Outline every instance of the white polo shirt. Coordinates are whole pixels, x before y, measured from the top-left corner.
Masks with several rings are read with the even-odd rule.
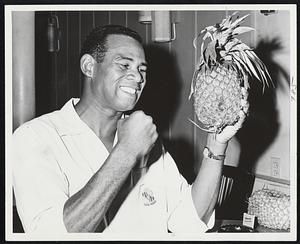
[[[63,207],[68,198],[80,190],[104,163],[109,154],[105,146],[89,127],[81,120],[73,107],[80,99],[72,99],[66,103],[62,109],[42,116],[25,123],[16,130],[13,136],[13,184],[16,201],[17,209],[24,228],[25,232],[44,233],[51,231],[55,233],[66,233],[67,231],[63,222]],[[103,232],[112,233],[130,232],[137,233],[166,233],[170,231],[174,233],[200,233],[206,231],[214,225],[214,213],[207,225],[199,219],[191,197],[191,187],[179,172],[175,163],[168,152],[159,157],[157,161],[150,166],[146,174],[140,179],[126,198],[112,221]]]

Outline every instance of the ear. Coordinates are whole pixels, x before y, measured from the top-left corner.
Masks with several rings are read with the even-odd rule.
[[[88,54],[85,54],[81,57],[80,62],[80,66],[82,73],[86,76],[90,78],[92,78],[94,69],[94,65],[96,62],[92,56]]]

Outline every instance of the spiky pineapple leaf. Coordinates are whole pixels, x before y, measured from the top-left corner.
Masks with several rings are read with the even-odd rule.
[[[207,32],[214,32],[218,29],[214,26],[209,26],[205,28],[200,32],[202,33],[206,31]]]
[[[221,25],[225,27],[225,28],[229,28],[231,25],[233,16],[234,16],[239,12],[237,11],[236,11],[233,13],[228,17],[222,20]]]
[[[197,42],[199,38],[203,33],[204,32],[207,30],[205,29],[201,31],[200,34],[199,34],[194,38],[193,43],[194,48],[197,49]],[[206,32],[204,36],[202,38],[202,44],[203,44],[205,40],[209,37],[210,37],[212,41],[214,39],[213,35],[209,32]]]
[[[202,34],[201,33],[199,34],[194,38],[193,43],[194,48],[197,49],[197,42],[199,38]]]
[[[250,31],[254,31],[255,29],[251,27],[241,26],[243,27],[238,27],[233,30],[232,35],[239,35]]]
[[[236,17],[238,18],[232,23],[231,28],[233,28],[233,29],[237,27],[237,25],[241,24],[249,15],[249,14],[246,15],[240,18]]]
[[[269,84],[268,79],[273,85],[274,88],[274,85],[267,69],[263,62],[255,55],[256,59],[255,60],[257,61],[253,61],[254,63],[258,65],[256,67],[260,75],[261,75],[259,81],[262,83],[263,87],[262,93],[263,92],[264,92],[266,86],[269,87]],[[251,52],[251,54],[254,54],[254,52]],[[266,77],[266,73],[267,75],[269,77]]]
[[[241,65],[242,69],[244,69],[247,73],[251,74],[251,72],[249,68],[242,58],[240,57],[240,53],[237,51],[233,52],[235,53],[231,53],[232,57],[237,61],[233,63],[236,63],[234,64],[239,63]]]
[[[223,19],[223,20],[220,25],[224,28],[222,29],[228,29],[229,28],[231,23],[231,19],[230,18],[227,18]]]
[[[214,36],[209,32],[206,32],[202,39],[203,39],[204,42],[209,36],[211,39],[212,42],[214,40]]]
[[[259,59],[253,51],[248,51],[247,54],[254,64],[255,64],[258,71],[260,75],[261,79],[258,80],[261,81],[263,85],[263,91],[264,89],[266,84],[269,87],[268,79],[269,80],[272,82],[272,80],[266,67],[263,62]],[[266,73],[267,75],[269,77],[266,77]]]
[[[224,47],[227,52],[231,51],[232,48],[241,43],[237,38],[233,38],[233,39],[229,41],[228,39],[227,43],[224,45]]]
[[[236,11],[232,13],[231,16],[232,17],[238,14],[239,12],[240,11]]]
[[[238,67],[242,72],[246,72],[250,75],[253,76],[263,84],[263,92],[266,84],[268,86],[267,78],[264,71],[265,69],[267,74],[268,74],[268,72],[266,68],[262,62],[259,58],[254,58],[254,56],[248,55],[244,52],[240,52],[236,51],[235,52],[231,54],[234,58],[235,60],[234,64],[238,66]],[[248,53],[254,54],[253,50],[252,52],[247,50],[247,54]]]
[[[249,57],[250,56],[247,56],[244,52],[240,52],[241,55],[243,60],[247,65],[251,72],[250,74],[252,75],[253,74],[259,81],[260,79],[260,78],[256,71],[255,67],[252,63]]]
[[[237,70],[242,73],[244,81],[244,87],[247,89],[251,88],[250,87],[248,81],[248,77],[247,73],[246,73],[244,68],[243,68],[239,62],[235,62],[234,64],[238,67]]]
[[[212,61],[214,62],[212,63],[216,63],[217,62],[217,58],[216,47],[215,49],[216,45],[216,41],[211,41],[213,42],[208,43],[206,50],[204,54],[205,59],[208,64],[209,64],[210,59]]]
[[[196,78],[198,74],[199,70],[195,70],[193,74],[193,76],[191,84],[190,93],[188,99],[190,99],[194,92],[194,87]]]
[[[254,51],[246,51],[246,52],[248,55],[253,57],[260,66],[262,70],[264,75],[267,75],[266,81],[268,80],[272,83],[273,87],[274,85],[272,81],[272,79],[269,73],[267,68],[263,62],[261,60],[255,53]],[[268,81],[267,84],[268,86]]]
[[[205,42],[207,38],[210,38],[212,42],[214,40],[213,36],[210,34],[212,33],[206,32],[207,33],[203,36],[201,45],[200,54],[201,52],[201,57],[207,65],[207,57],[205,57],[205,51],[207,47],[206,48],[203,46],[207,45],[209,45]]]
[[[251,50],[251,48],[244,43],[240,42],[238,44],[232,47],[230,51],[233,52],[235,51],[242,52],[246,50]]]
[[[258,63],[257,69],[260,74],[262,79],[261,80],[262,83],[267,85],[269,87],[268,79],[265,74],[265,70],[267,70],[262,66],[263,64],[260,60],[256,62]]]
[[[192,120],[193,119],[188,118],[189,121],[197,127],[202,130],[208,132],[213,133],[211,132],[216,132],[214,130],[210,129],[206,129],[202,127]]]
[[[231,63],[232,61],[232,56],[231,55],[227,55],[223,54],[225,55],[221,55],[225,62]]]
[[[232,34],[232,30],[229,29],[223,32],[218,33],[215,35],[215,39],[219,41],[220,46],[222,46],[226,44],[226,43],[231,41],[233,36]]]

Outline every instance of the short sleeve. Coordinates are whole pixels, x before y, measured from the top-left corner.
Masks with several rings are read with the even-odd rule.
[[[167,176],[168,202],[168,229],[173,233],[203,233],[214,226],[215,216],[214,211],[207,225],[202,221],[199,217],[192,199],[191,189],[191,185],[187,183],[186,179],[181,175],[173,159],[169,153],[166,153],[164,157],[164,169]]]
[[[17,208],[25,232],[34,233],[45,233],[50,230],[54,233],[67,233],[63,220],[63,208],[68,196],[68,185],[67,180],[53,154],[50,147],[46,143],[39,135],[39,131],[35,130],[29,125],[25,124],[16,131],[13,136],[13,185]]]
[[[191,186],[188,186],[182,194],[182,197],[179,204],[170,217],[168,222],[168,226],[171,232],[176,233],[203,233],[210,229],[214,226],[215,220],[215,213],[214,211],[207,225],[199,218],[192,199],[191,190]]]

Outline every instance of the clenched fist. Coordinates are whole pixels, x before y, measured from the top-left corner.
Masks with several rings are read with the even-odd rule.
[[[154,144],[157,139],[158,135],[156,127],[153,123],[152,117],[146,115],[141,111],[136,111],[129,116],[123,119],[119,120],[117,127],[119,144],[127,149],[129,154],[130,153],[137,157],[137,158],[142,157],[148,154],[154,145]]]

